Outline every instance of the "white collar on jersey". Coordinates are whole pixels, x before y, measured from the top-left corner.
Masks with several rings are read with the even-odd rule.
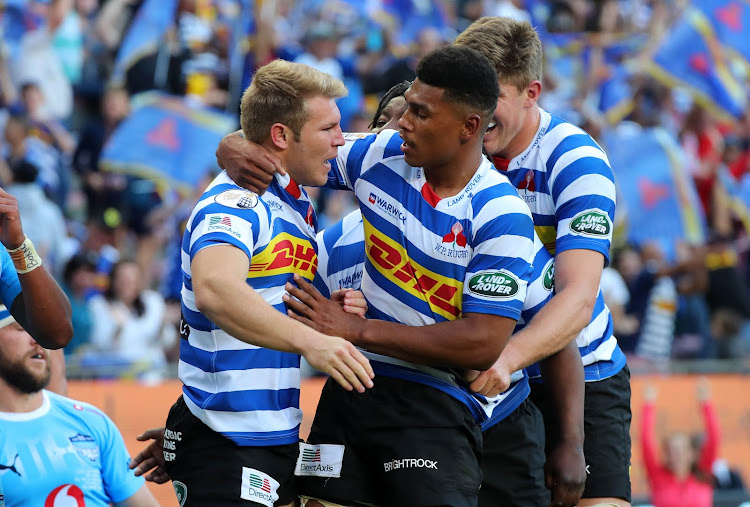
[[[51,404],[47,390],[42,390],[43,402],[39,408],[30,412],[18,413],[4,412],[0,412],[0,420],[4,420],[14,422],[30,421],[41,417],[45,415],[50,411]]]

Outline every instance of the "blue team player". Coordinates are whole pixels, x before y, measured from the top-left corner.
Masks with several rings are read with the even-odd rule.
[[[321,185],[326,182],[331,160],[344,143],[335,99],[346,94],[346,87],[337,79],[304,65],[277,60],[257,70],[241,101],[241,125],[248,142],[260,143],[283,160],[289,176],[277,176],[263,197],[242,189],[223,172],[206,189],[188,221],[183,240],[182,336],[178,374],[183,383],[183,394],[170,411],[164,433],[163,453],[166,470],[183,505],[293,505],[298,497],[294,472],[299,450],[300,407],[300,354],[312,365],[337,380],[343,389],[362,391],[373,385],[370,363],[353,345],[339,337],[324,335],[285,316],[284,285],[295,275],[311,281],[317,269],[315,234],[317,222],[310,200],[298,185]]]
[[[5,307],[0,307],[0,478],[6,506],[51,506],[64,505],[93,507],[98,506],[150,507],[158,505],[145,485],[145,481],[128,469],[129,457],[121,435],[112,421],[96,407],[46,391],[51,376],[51,360],[49,351],[45,350],[18,324]]]

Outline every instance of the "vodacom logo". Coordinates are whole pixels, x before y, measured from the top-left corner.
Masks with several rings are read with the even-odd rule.
[[[54,489],[48,496],[43,507],[85,507],[84,495],[82,491],[78,486],[71,484],[65,484]]]

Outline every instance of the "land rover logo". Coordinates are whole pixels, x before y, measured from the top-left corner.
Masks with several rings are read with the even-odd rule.
[[[519,289],[518,282],[514,276],[507,272],[495,271],[486,271],[474,275],[469,281],[469,292],[487,297],[500,298],[510,298],[516,295]]]
[[[609,218],[606,213],[600,210],[587,210],[580,213],[574,217],[569,226],[571,231],[575,234],[606,237],[610,234],[611,226]]]
[[[185,484],[179,481],[173,481],[173,487],[175,491],[177,498],[179,506],[181,507],[185,504],[187,496],[187,488]]]
[[[543,287],[548,291],[552,291],[554,287],[554,259],[550,259],[548,262],[544,272],[543,279]]]

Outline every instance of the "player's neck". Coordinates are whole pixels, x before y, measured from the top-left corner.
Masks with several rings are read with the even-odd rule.
[[[541,119],[540,108],[535,105],[525,112],[526,117],[524,122],[518,133],[510,142],[502,152],[493,154],[493,156],[511,160],[525,151],[533,142],[539,127]]]
[[[17,413],[27,413],[39,409],[43,404],[43,394],[41,390],[30,394],[22,393],[8,384],[4,380],[0,380],[0,412]]]
[[[438,197],[443,198],[454,196],[462,190],[469,182],[476,172],[483,159],[483,155],[480,149],[466,149],[461,151],[451,160],[443,164],[423,167],[424,171],[425,177],[429,185]]]

